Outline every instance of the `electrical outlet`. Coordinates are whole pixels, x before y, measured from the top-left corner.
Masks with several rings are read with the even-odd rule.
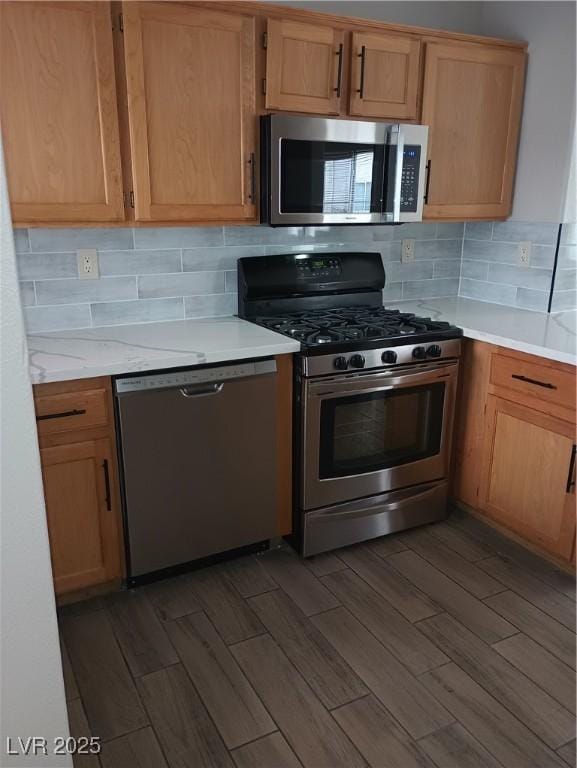
[[[520,266],[528,267],[530,263],[531,246],[531,242],[525,241],[521,241],[518,246],[518,254],[519,262]]]
[[[401,256],[401,262],[405,263],[413,261],[415,257],[414,254],[415,239],[406,239],[402,241]]]
[[[98,257],[96,249],[81,249],[77,251],[78,275],[80,279],[99,279],[99,274]]]

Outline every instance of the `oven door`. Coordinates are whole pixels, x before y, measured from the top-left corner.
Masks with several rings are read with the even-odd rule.
[[[304,382],[302,421],[303,448],[301,462],[301,506],[304,511],[445,478],[448,473],[458,365],[457,361],[442,363],[405,366],[394,370],[352,374]]]

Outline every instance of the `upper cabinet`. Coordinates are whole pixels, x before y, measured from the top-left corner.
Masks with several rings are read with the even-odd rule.
[[[123,4],[125,57],[135,214],[136,221],[188,221],[249,220],[256,218],[255,195],[256,114],[255,99],[255,44],[254,19],[233,13],[164,2],[127,2]]]
[[[0,113],[13,222],[107,222],[124,219],[124,213],[110,6],[107,2],[42,2],[0,2]]]
[[[339,114],[343,71],[344,33],[332,27],[286,20],[269,20],[267,24],[266,84],[266,108],[333,115]]]
[[[415,120],[418,115],[418,90],[420,74],[420,56],[421,44],[418,39],[397,37],[383,34],[356,33],[352,34],[352,51],[349,111],[351,115],[378,118],[396,118],[402,120]]]
[[[429,126],[428,159],[430,163],[427,202],[424,211],[424,217],[438,219],[503,218],[510,214],[522,104],[525,63],[525,51],[476,44],[430,43],[426,46],[425,68],[421,122]]]
[[[268,110],[400,122],[420,122],[429,126],[428,185],[424,217],[430,219],[499,219],[510,215],[520,120],[526,55],[524,44],[416,29],[256,3],[150,1],[114,3],[104,2],[0,1],[0,113],[13,221],[18,224],[169,223],[193,224],[250,223],[257,221],[258,115]]]

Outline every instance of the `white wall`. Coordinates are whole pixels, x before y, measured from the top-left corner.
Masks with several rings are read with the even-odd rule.
[[[577,126],[574,119],[572,145],[570,167],[565,204],[564,215],[562,221],[565,223],[573,223],[577,222]]]
[[[17,278],[2,151],[0,142],[0,399],[1,425],[0,450],[0,682],[0,765],[4,768],[11,766],[72,766],[71,760],[63,756],[33,757],[10,757],[6,756],[7,738],[41,736],[53,743],[54,736],[68,736],[68,727],[57,628],[44,501],[31,386],[28,375],[28,357]]]
[[[277,0],[278,4],[285,4],[291,7],[297,7],[324,12],[394,23],[444,29],[475,34],[479,34],[482,27],[482,0],[464,0],[460,1],[446,0],[293,0]]]
[[[575,117],[575,2],[544,1],[484,2],[482,12],[482,29],[484,34],[528,40],[529,44],[529,56],[512,219],[527,221],[559,222],[563,220],[570,171]]]

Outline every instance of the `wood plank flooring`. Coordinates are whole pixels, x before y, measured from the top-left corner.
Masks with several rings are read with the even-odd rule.
[[[565,768],[575,764],[575,579],[476,520],[458,513],[443,522],[303,561],[287,547],[225,563],[124,593],[62,609],[59,618],[69,716],[73,734],[101,737],[101,755],[75,758],[75,768],[471,768]]]

